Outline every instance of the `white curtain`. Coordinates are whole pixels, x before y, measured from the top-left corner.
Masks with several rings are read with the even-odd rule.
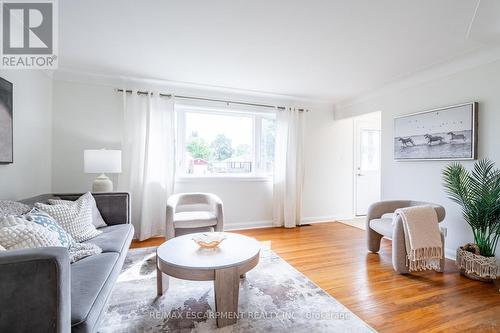
[[[158,94],[138,95],[135,91],[130,94],[124,93],[123,98],[124,125],[122,147],[123,153],[123,170],[119,180],[119,190],[131,192],[132,222],[136,230],[136,236],[140,241],[154,236],[165,235],[165,225],[166,203],[169,196],[173,194],[175,177],[175,119],[173,98],[160,97]]]
[[[304,112],[293,108],[288,108],[285,110],[277,110],[277,118],[274,175],[273,212],[274,210],[273,222],[274,226],[282,226],[290,228],[300,224],[301,218],[302,190],[304,169],[303,150]]]

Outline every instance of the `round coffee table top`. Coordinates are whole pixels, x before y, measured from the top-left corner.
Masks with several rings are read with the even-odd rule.
[[[260,249],[260,243],[255,239],[243,235],[232,233],[223,233],[227,238],[214,249],[206,249],[202,248],[191,239],[198,234],[189,234],[173,238],[167,241],[157,248],[157,253],[158,259],[167,265],[187,269],[203,269],[212,270],[241,265],[259,255]]]

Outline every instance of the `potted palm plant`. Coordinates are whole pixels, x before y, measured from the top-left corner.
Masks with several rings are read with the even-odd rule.
[[[462,165],[456,162],[449,165],[443,170],[444,187],[449,198],[461,206],[464,219],[470,226],[472,230],[475,244],[468,244],[458,249],[456,262],[462,274],[470,278],[483,281],[490,281],[496,278],[498,270],[495,258],[495,252],[500,235],[500,170],[495,167],[495,163],[486,159],[475,162],[473,169],[469,171]]]

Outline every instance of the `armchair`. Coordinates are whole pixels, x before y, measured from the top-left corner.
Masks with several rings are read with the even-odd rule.
[[[207,193],[182,193],[170,196],[167,202],[166,215],[166,238],[170,239],[183,234],[190,233],[208,231],[223,231],[223,204],[220,198],[213,194]]]
[[[401,274],[409,273],[406,263],[406,257],[407,255],[405,243],[405,238],[403,226],[403,221],[399,215],[393,222],[393,215],[395,210],[401,208],[423,205],[431,205],[436,211],[439,223],[443,221],[445,217],[445,208],[439,205],[425,202],[406,200],[396,200],[394,201],[383,201],[372,204],[369,208],[366,220],[367,246],[369,251],[376,253],[380,250],[381,237],[386,237],[392,239],[392,262],[394,270]],[[444,254],[440,264],[440,272],[444,271]],[[444,236],[441,232],[441,236],[444,252]]]

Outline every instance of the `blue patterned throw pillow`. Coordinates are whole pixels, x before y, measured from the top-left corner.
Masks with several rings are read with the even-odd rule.
[[[42,211],[37,208],[33,208],[33,209],[22,217],[28,220],[34,222],[52,231],[57,232],[59,240],[63,246],[68,248],[75,243],[74,239],[56,222],[54,218]]]

